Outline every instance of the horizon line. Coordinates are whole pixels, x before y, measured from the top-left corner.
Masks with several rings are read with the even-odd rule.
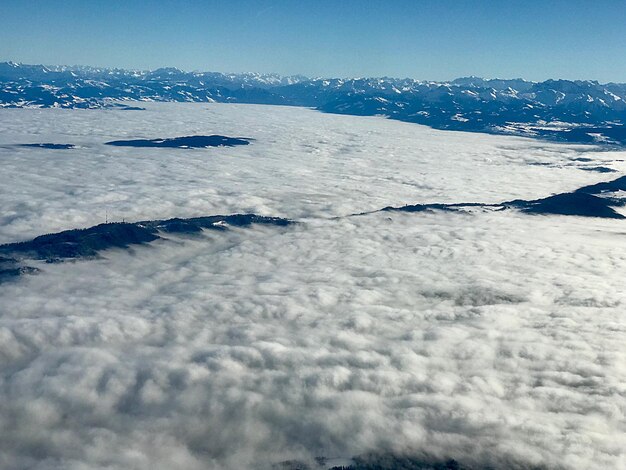
[[[0,64],[13,64],[19,66],[42,67],[51,68],[62,67],[70,69],[81,69],[79,68],[102,70],[134,72],[148,73],[160,70],[175,70],[185,74],[200,74],[215,73],[223,75],[244,75],[273,76],[281,78],[300,78],[307,81],[328,80],[359,80],[378,79],[411,80],[416,82],[446,84],[452,83],[458,80],[467,79],[476,79],[486,81],[521,81],[535,84],[553,81],[561,81],[589,83],[602,85],[619,84],[626,84],[626,82],[608,81],[610,82],[600,82],[599,80],[589,79],[550,78],[543,80],[529,80],[519,77],[512,78],[488,77],[470,74],[446,80],[431,80],[408,77],[396,77],[387,75],[373,76],[309,76],[298,73],[285,75],[275,72],[259,72],[251,71],[239,72],[229,71],[201,70],[197,69],[193,70],[184,70],[174,66],[165,66],[154,68],[136,68],[114,67],[99,66],[80,64],[36,64],[20,62],[12,60],[2,60]]]

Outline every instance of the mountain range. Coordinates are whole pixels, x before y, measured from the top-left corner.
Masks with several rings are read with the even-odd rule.
[[[71,66],[27,65],[4,61],[0,66],[0,107],[9,108],[36,107],[81,108],[117,107],[124,109],[141,109],[127,102],[156,101],[197,102],[224,102],[304,106],[331,113],[369,116],[378,115],[402,121],[426,125],[439,129],[510,134],[574,142],[619,145],[626,145],[626,84],[591,81],[550,80],[535,82],[518,79],[485,79],[477,77],[466,77],[446,82],[421,81],[412,79],[378,78],[326,79],[251,73],[229,74],[210,72],[185,72],[175,68],[163,68],[147,71]]]

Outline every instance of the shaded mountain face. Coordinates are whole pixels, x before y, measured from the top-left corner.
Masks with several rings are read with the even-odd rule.
[[[140,147],[165,148],[197,148],[220,147],[229,147],[241,145],[249,145],[250,139],[228,137],[219,135],[211,135],[209,136],[187,136],[174,138],[156,139],[147,139],[125,140],[112,141],[105,143],[108,145],[117,146]]]
[[[232,102],[258,104],[289,105],[312,107],[324,112],[365,116],[380,115],[399,120],[427,125],[439,129],[488,132],[538,137],[573,142],[626,145],[626,84],[601,84],[595,81],[549,80],[537,83],[516,79],[509,80],[466,77],[447,82],[427,82],[410,79],[380,78],[358,79],[309,79],[299,76],[290,77],[256,74],[225,74],[210,72],[186,72],[173,68],[164,68],[151,71],[134,71],[85,67],[51,67],[0,62],[0,107],[42,107],[85,108],[118,107],[122,109],[141,109],[114,102],[116,100],[196,102]]]
[[[75,148],[75,145],[71,144],[48,143],[34,143],[32,144],[20,144],[21,147],[34,148],[38,148],[54,150],[66,150]]]
[[[433,211],[466,212],[475,209],[502,210],[515,209],[527,214],[552,215],[567,215],[585,217],[594,217],[614,219],[624,219],[624,216],[613,208],[626,206],[626,201],[621,195],[626,189],[626,177],[621,177],[614,180],[583,187],[571,192],[556,194],[544,198],[533,200],[524,200],[520,199],[494,204],[487,204],[471,202],[466,202],[447,204],[438,203],[405,205],[398,207],[389,206],[380,210],[387,212],[399,211],[404,212],[428,212]]]
[[[53,263],[84,258],[93,258],[98,256],[100,252],[113,248],[128,248],[134,245],[142,245],[162,238],[162,234],[196,234],[204,230],[225,231],[232,227],[246,227],[256,224],[284,227],[295,223],[289,219],[261,216],[254,214],[234,214],[230,215],[219,215],[184,219],[180,218],[144,221],[132,223],[107,223],[83,229],[72,229],[57,233],[41,235],[29,241],[0,245],[0,283],[24,274],[37,274],[39,269],[23,264],[25,260],[38,260]]]

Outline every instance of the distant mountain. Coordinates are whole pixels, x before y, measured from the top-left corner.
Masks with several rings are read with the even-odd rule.
[[[175,68],[163,68],[152,71],[140,71],[83,67],[28,65],[6,62],[0,64],[0,107],[36,107],[91,108],[122,106],[121,101],[229,102],[305,106],[332,113],[369,116],[380,115],[399,120],[427,125],[439,129],[474,131],[541,137],[576,142],[626,145],[626,84],[601,84],[595,81],[548,80],[543,82],[532,82],[519,79],[485,79],[477,77],[464,77],[448,82],[429,82],[410,79],[380,78],[334,79],[310,79],[300,76],[284,77],[272,74],[226,74],[211,72],[185,72]]]

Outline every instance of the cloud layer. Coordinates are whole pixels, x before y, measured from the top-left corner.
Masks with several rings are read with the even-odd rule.
[[[622,283],[626,259],[621,221],[493,212],[469,214],[425,213],[382,213],[332,220],[326,217],[404,203],[477,200],[493,202],[521,197],[538,197],[601,180],[603,176],[570,168],[528,165],[532,160],[569,161],[585,149],[479,135],[448,134],[379,119],[332,116],[285,108],[161,105],[144,112],[69,112],[53,124],[48,111],[21,110],[17,114],[37,137],[19,136],[14,121],[2,120],[4,144],[54,140],[46,126],[68,126],[67,141],[86,147],[82,150],[0,149],[9,174],[0,176],[16,190],[3,192],[2,242],[28,238],[40,233],[94,222],[97,207],[128,213],[142,219],[238,212],[248,208],[274,215],[309,218],[306,223],[288,227],[263,226],[204,234],[196,239],[175,236],[127,251],[110,249],[102,259],[40,266],[45,272],[0,287],[0,467],[10,469],[149,469],[263,468],[287,459],[311,460],[314,456],[345,457],[371,452],[422,455],[502,468],[619,468],[625,465],[626,357],[623,346],[626,324]],[[192,134],[204,126],[211,132],[256,137],[255,143],[242,149],[176,150],[101,149],[99,137],[134,138]],[[129,116],[125,135],[113,135],[113,116]],[[103,129],[90,135],[81,126],[93,126],[98,115]],[[595,159],[620,159],[618,154],[587,152]],[[165,117],[177,112],[167,135]]]
[[[147,111],[5,109],[0,116],[0,195],[3,204],[0,219],[0,243],[30,239],[43,233],[95,225],[108,220],[129,221],[239,213],[251,213],[292,218],[327,217],[414,203],[498,202],[515,199],[534,199],[607,179],[606,175],[577,169],[591,164],[574,159],[584,157],[621,171],[626,169],[625,152],[600,152],[592,147],[559,145],[519,138],[431,130],[421,126],[375,118],[329,115],[299,108],[220,104],[145,103]],[[215,134],[256,138],[251,145],[229,148],[198,149],[132,148],[106,146],[104,142],[123,139],[158,138]],[[81,148],[57,150],[18,147],[13,144],[43,142],[74,144]]]

